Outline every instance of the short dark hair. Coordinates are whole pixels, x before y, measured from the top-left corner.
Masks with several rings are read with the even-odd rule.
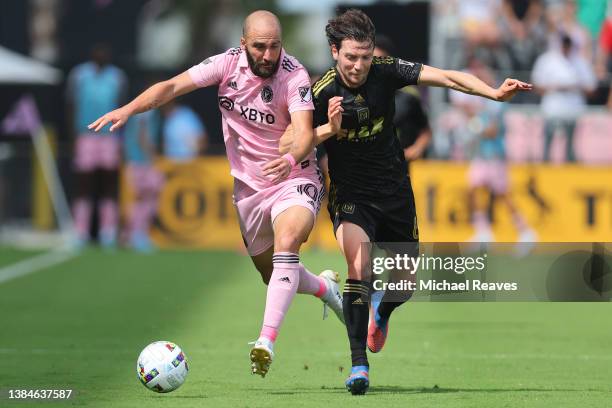
[[[371,20],[363,11],[356,9],[350,9],[335,18],[328,21],[325,29],[329,45],[335,45],[337,49],[340,49],[342,41],[346,39],[354,40],[360,42],[370,42],[372,47],[374,47],[375,41],[375,27]]]

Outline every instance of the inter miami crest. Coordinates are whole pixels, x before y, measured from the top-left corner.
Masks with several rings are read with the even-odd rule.
[[[299,92],[301,99],[302,102],[310,102],[312,98],[312,93],[311,95],[310,87],[299,87]]]
[[[263,87],[261,93],[261,97],[264,102],[267,103],[271,102],[273,97],[273,92],[271,87],[267,85]]]

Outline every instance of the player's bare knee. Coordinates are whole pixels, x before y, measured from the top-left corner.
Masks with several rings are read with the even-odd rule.
[[[288,231],[280,234],[276,237],[275,242],[275,251],[280,252],[288,252],[297,253],[303,241],[301,235],[294,231]]]

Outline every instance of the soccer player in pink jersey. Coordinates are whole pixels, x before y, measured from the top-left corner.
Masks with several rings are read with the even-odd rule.
[[[337,273],[327,270],[317,276],[308,271],[299,261],[299,248],[306,240],[313,226],[324,191],[314,155],[313,114],[314,109],[308,74],[296,59],[285,53],[281,43],[281,28],[277,16],[267,11],[256,11],[245,18],[240,47],[209,58],[172,79],[155,84],[128,104],[101,117],[89,126],[96,131],[112,122],[111,131],[123,126],[131,115],[158,107],[179,96],[203,87],[219,85],[218,96],[227,154],[234,179],[234,202],[238,213],[241,231],[250,256],[268,287],[263,323],[260,335],[250,353],[252,372],[265,377],[273,358],[273,346],[285,315],[296,293],[310,294],[321,298],[343,322],[342,299],[338,290]],[[290,123],[294,130],[294,141],[288,153],[281,156],[279,152],[279,140]]]

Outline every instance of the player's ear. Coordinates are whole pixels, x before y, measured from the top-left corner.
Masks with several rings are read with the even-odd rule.
[[[331,46],[331,51],[332,57],[336,62],[338,59],[338,57],[339,51],[336,46],[337,45],[333,44]]]
[[[243,37],[241,37],[240,41],[240,45],[243,50],[246,49],[246,39]]]

